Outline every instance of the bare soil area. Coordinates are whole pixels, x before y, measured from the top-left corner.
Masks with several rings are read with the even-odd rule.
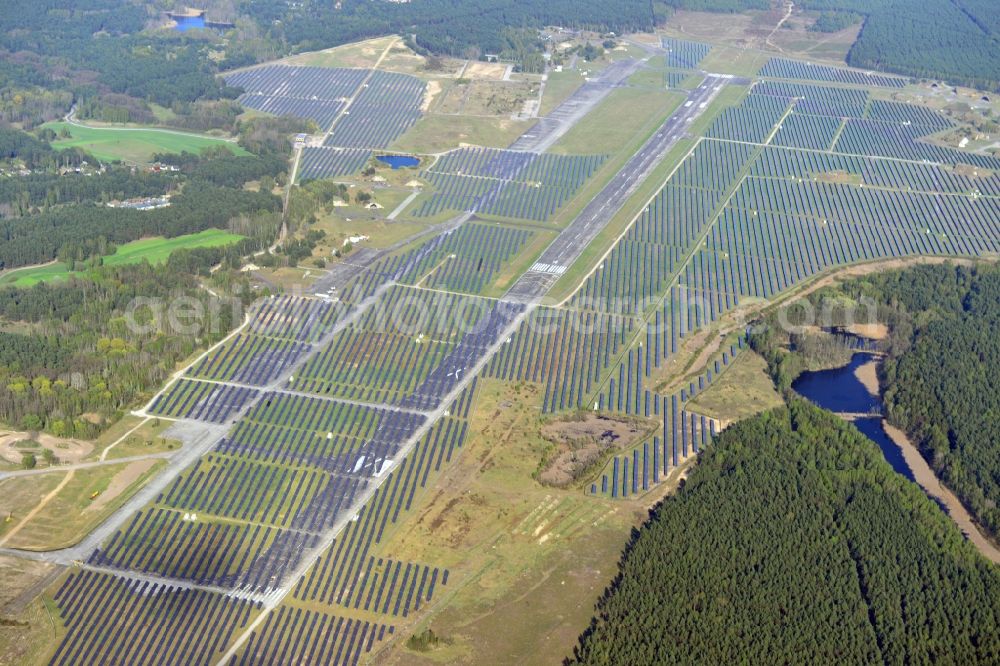
[[[99,495],[88,505],[83,509],[83,513],[99,511],[129,488],[134,483],[159,462],[158,458],[131,462],[112,478],[106,490]]]
[[[821,173],[816,175],[816,180],[823,183],[856,185],[861,183],[863,179],[858,175],[843,171],[833,171]]]
[[[442,89],[441,85],[438,80],[433,80],[428,81],[425,91],[424,98],[421,105],[421,111],[425,113],[429,111],[436,96],[441,93]]]
[[[594,413],[585,413],[577,418],[552,422],[541,426],[541,436],[556,445],[556,451],[549,456],[538,478],[542,483],[558,487],[564,487],[574,482],[589,468],[603,458],[604,454],[611,449],[619,450],[626,448],[646,435],[649,427],[640,421],[621,419]]]
[[[870,395],[875,396],[879,395],[879,385],[877,373],[878,361],[874,360],[857,367],[854,373],[859,382],[863,385]]]
[[[888,337],[888,328],[886,324],[881,323],[857,324],[848,325],[844,330],[849,333],[854,335],[872,340],[882,340]]]
[[[15,464],[20,464],[22,452],[15,444],[27,440],[33,440],[44,448],[52,451],[61,463],[77,463],[86,458],[93,450],[93,445],[88,442],[79,440],[59,438],[42,433],[0,431],[0,457],[6,461]]]
[[[884,431],[901,450],[904,458],[918,484],[933,498],[940,502],[945,508],[949,516],[968,539],[983,556],[995,563],[1000,563],[1000,550],[979,531],[969,513],[954,494],[940,482],[925,460],[903,431],[883,420]]]
[[[496,63],[480,62],[470,61],[463,74],[463,78],[483,80],[502,80],[508,67],[504,64]]]

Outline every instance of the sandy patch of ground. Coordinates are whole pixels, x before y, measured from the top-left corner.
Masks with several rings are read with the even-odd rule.
[[[879,395],[879,385],[877,373],[877,369],[878,361],[873,360],[856,368],[854,374],[858,381],[863,385],[870,395],[875,396]]]
[[[507,69],[506,65],[498,63],[478,62],[469,62],[462,77],[464,78],[486,80],[502,80]]]
[[[79,417],[93,424],[98,425],[103,421],[103,417],[99,414],[95,412],[86,412],[82,414]]]
[[[904,432],[883,420],[883,428],[888,436],[901,450],[904,458],[918,484],[932,497],[944,505],[949,516],[969,540],[983,556],[995,563],[1000,563],[1000,550],[979,531],[968,512],[955,495],[939,481],[933,471],[914,445],[910,441]]]
[[[887,325],[880,323],[870,323],[868,324],[852,324],[844,328],[846,332],[861,337],[873,340],[882,340],[888,337],[888,329]]]
[[[63,490],[74,477],[74,470],[70,470],[56,487],[49,493],[28,513],[21,519],[19,523],[6,533],[0,541],[0,545],[5,544],[10,538],[16,534],[26,525],[54,498]]]
[[[159,459],[147,459],[133,462],[129,464],[112,478],[106,490],[95,498],[92,502],[83,509],[83,513],[98,511],[125,491],[146,472],[158,463]]]
[[[31,439],[37,442],[43,447],[52,451],[61,463],[74,463],[79,462],[88,456],[93,450],[93,445],[88,442],[79,440],[58,438],[44,433],[34,434],[23,432],[0,431],[0,457],[10,463],[21,464],[21,452],[14,447],[17,442]]]
[[[987,169],[964,164],[959,164],[954,167],[954,172],[959,175],[970,178],[986,178],[994,175],[993,171]]]
[[[856,185],[862,183],[861,176],[844,171],[833,171],[816,174],[815,179],[820,182],[835,184],[852,184]]]
[[[425,112],[429,111],[434,99],[442,90],[440,83],[436,80],[432,80],[428,81],[426,88],[423,101],[421,105],[421,110]]]

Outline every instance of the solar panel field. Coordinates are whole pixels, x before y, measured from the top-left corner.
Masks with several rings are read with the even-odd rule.
[[[464,146],[444,153],[421,175],[433,188],[411,210],[415,218],[470,211],[415,241],[375,255],[323,296],[283,295],[261,299],[243,329],[209,351],[149,402],[147,414],[226,431],[173,476],[60,583],[54,599],[66,631],[50,663],[151,663],[304,664],[356,664],[377,658],[409,636],[429,606],[447,603],[452,591],[490,579],[422,553],[399,553],[390,539],[408,521],[432,521],[422,509],[451,465],[469,452],[470,424],[501,413],[478,413],[483,382],[539,391],[533,417],[544,419],[585,410],[637,419],[651,427],[642,437],[602,459],[580,486],[555,490],[612,510],[668,482],[723,426],[689,404],[722,377],[746,348],[745,330],[730,313],[783,295],[832,269],[860,262],[928,255],[966,257],[1000,254],[1000,159],[940,146],[927,138],[953,126],[949,118],[929,109],[883,98],[906,83],[899,78],[772,57],[739,103],[719,110],[701,136],[693,137],[655,192],[615,239],[596,246],[564,302],[540,304],[483,296],[531,245],[609,159]],[[415,77],[383,71],[274,66],[235,72],[225,80],[244,89],[243,104],[264,111],[282,110],[316,121],[327,135],[325,146],[302,151],[302,178],[334,178],[359,172],[375,150],[388,146],[418,118],[425,83]],[[695,69],[710,51],[706,45],[665,39],[668,67]]]
[[[335,126],[324,144],[332,146],[375,148],[386,148],[416,122],[421,116],[420,108],[423,100],[424,83],[413,76],[375,70],[358,94],[350,108]]]
[[[445,211],[475,210],[483,214],[498,217],[542,221],[550,219],[600,167],[605,160],[604,156],[569,156],[476,148],[460,148],[444,156],[422,175],[435,189],[434,193],[413,212],[416,217],[429,217]]]
[[[270,65],[245,70],[227,75],[225,79],[228,86],[241,88],[245,91],[238,99],[243,106],[275,115],[287,115],[314,121],[322,132],[328,133],[324,146],[360,149],[385,148],[420,119],[425,83],[413,76],[377,70]],[[321,152],[314,148],[309,153],[309,177],[327,177],[352,166],[359,153],[353,150],[343,153]]]
[[[372,157],[372,151],[363,149],[345,149],[322,147],[304,147],[302,153],[299,176],[302,180],[313,179],[335,178],[356,175]]]

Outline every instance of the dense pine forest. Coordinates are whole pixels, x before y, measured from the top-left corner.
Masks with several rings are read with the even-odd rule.
[[[597,604],[597,614],[570,661],[574,664],[741,663],[934,663],[988,664],[1000,661],[1000,574],[968,545],[951,522],[917,487],[891,470],[875,444],[842,420],[794,397],[789,406],[739,423],[726,430],[701,458],[683,487],[653,510],[647,523],[635,533],[622,558],[618,575]]]
[[[880,301],[896,331],[893,353],[883,365],[885,400],[890,420],[907,432],[944,483],[953,489],[981,525],[995,535],[1000,534],[1000,459],[997,435],[1000,430],[1000,378],[995,370],[1000,366],[1000,270],[994,267],[924,266],[901,272],[889,273],[852,286],[856,294],[867,294]]]
[[[425,0],[408,3],[372,2],[365,0],[349,0],[339,3],[311,0],[289,5],[262,0],[250,0],[247,11],[262,25],[272,25],[279,19],[282,36],[298,50],[309,50],[384,34],[399,33],[409,36],[416,49],[442,54],[473,56],[483,53],[501,53],[505,47],[503,33],[510,28],[539,28],[549,25],[623,33],[653,29],[653,8],[649,0],[557,0],[546,2],[531,0]]]
[[[57,208],[49,212],[0,222],[0,268],[12,268],[66,258],[80,260],[107,253],[104,249],[109,244],[117,245],[149,236],[175,237],[214,228],[226,229],[231,219],[243,216],[250,217],[280,210],[280,200],[272,194],[203,185],[189,184],[182,193],[174,197],[169,207],[148,211],[105,207],[87,203]]]
[[[831,320],[824,324],[836,327],[846,323],[845,314],[863,298],[875,306],[875,310],[862,309],[862,317],[873,316],[889,326],[889,340],[884,344],[887,354],[880,371],[888,420],[908,434],[940,479],[953,490],[983,528],[995,536],[1000,534],[1000,465],[996,433],[1000,431],[1000,382],[994,370],[1000,366],[1000,269],[992,265],[966,266],[942,264],[917,266],[852,280],[811,295],[813,311],[820,311],[824,303],[837,302],[842,306],[830,310]],[[801,336],[789,336],[772,316],[751,338],[751,345],[767,360],[770,372],[778,387],[786,389],[809,362],[808,345],[803,345]],[[800,325],[799,312],[793,305],[783,315],[787,322]]]
[[[863,18],[863,27],[847,58],[848,64],[859,68],[889,71],[917,77],[946,79],[954,83],[994,89],[1000,86],[1000,30],[995,3],[988,0],[802,0],[795,3],[797,7],[823,12],[820,30],[851,26],[859,16]],[[703,11],[736,12],[751,9],[767,9],[772,3],[759,0],[666,0],[671,7]]]

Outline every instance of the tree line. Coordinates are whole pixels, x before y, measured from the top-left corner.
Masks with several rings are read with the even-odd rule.
[[[0,218],[30,215],[58,205],[91,202],[104,203],[115,200],[159,196],[172,191],[180,185],[180,178],[167,172],[156,173],[120,167],[111,167],[102,173],[74,174],[62,174],[50,172],[36,172],[29,176],[0,179]]]
[[[418,51],[468,57],[488,53],[499,54],[511,45],[505,31],[511,28],[539,28],[549,25],[623,33],[631,31],[651,30],[654,25],[652,4],[646,0],[556,0],[540,3],[529,0],[468,0],[458,3],[448,0],[425,0],[409,3],[368,2],[364,0],[347,0],[337,3],[309,0],[291,5],[278,4],[264,0],[248,0],[244,9],[272,39],[290,44],[297,51],[311,50],[387,34],[403,34]]]
[[[953,490],[981,527],[995,538],[1000,534],[1000,458],[997,454],[994,434],[1000,430],[1000,381],[993,370],[1000,365],[1000,269],[988,265],[968,266],[942,264],[917,266],[855,279],[810,295],[813,311],[819,311],[824,303],[837,302],[840,306],[829,311],[831,327],[846,324],[853,305],[864,299],[877,307],[871,314],[889,327],[889,337],[882,345],[887,354],[879,369],[887,418],[909,436],[940,480]],[[779,387],[786,390],[809,363],[808,355],[794,349],[795,341],[771,315],[750,337],[751,346],[766,359],[772,377]],[[792,305],[782,316],[793,325],[800,323],[798,310]]]
[[[941,265],[920,267],[878,276],[851,285],[849,293],[866,293],[880,301],[893,328],[895,343],[881,370],[888,418],[909,435],[940,479],[953,490],[981,526],[995,537],[1000,535],[1000,457],[995,433],[1000,432],[1000,378],[995,371],[1000,365],[1000,270],[991,266],[973,267]]]
[[[595,616],[567,663],[613,665],[684,663],[931,663],[941,661],[968,664],[995,664],[1000,650],[1000,572],[975,552],[941,510],[886,463],[876,445],[844,421],[800,399],[791,398],[788,406],[730,426],[704,451],[683,487],[652,510],[648,521],[634,533],[621,558],[618,573],[597,603]]]
[[[228,250],[220,248],[175,251],[164,265],[140,264],[97,268],[58,284],[41,283],[26,289],[0,287],[0,321],[17,322],[30,332],[0,332],[0,422],[30,431],[46,430],[57,436],[93,437],[121,416],[122,411],[145,399],[170,376],[178,364],[198,348],[213,343],[239,323],[240,308],[233,304],[245,304],[252,296],[245,277],[237,272],[219,271],[213,278],[215,295],[202,288],[191,269],[222,261]],[[188,332],[167,326],[132,327],[128,319],[133,300],[139,298],[167,299],[183,297],[216,316],[211,324]],[[137,311],[137,319],[148,313]]]
[[[101,243],[121,244],[149,236],[175,237],[214,228],[225,229],[232,218],[280,210],[280,199],[269,193],[248,191],[224,187],[216,187],[206,183],[191,182],[186,184],[182,192],[172,198],[170,207],[146,211],[86,204],[64,206],[36,215],[0,221],[0,267],[5,269],[48,262],[57,258],[68,247],[79,248],[84,257],[99,253]]]
[[[892,72],[922,78],[939,78],[958,84],[988,89],[1000,88],[1000,27],[995,4],[988,0],[803,0],[795,4],[801,8],[821,12],[815,28],[821,31],[835,31],[862,20],[864,25],[846,57],[848,64],[859,68]],[[731,12],[768,9],[771,4],[766,0],[665,0],[672,8],[702,11]]]

